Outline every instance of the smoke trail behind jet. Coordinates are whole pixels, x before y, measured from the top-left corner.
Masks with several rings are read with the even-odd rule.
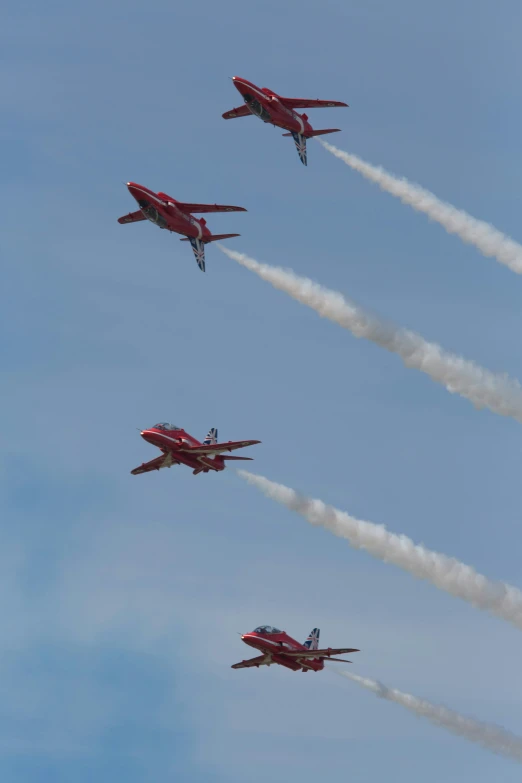
[[[377,681],[360,677],[347,672],[336,671],[335,673],[348,679],[373,692],[376,696],[400,705],[416,715],[427,719],[434,724],[500,755],[522,762],[522,737],[516,735],[502,727],[476,720],[444,707],[388,687]]]
[[[490,580],[471,567],[455,559],[416,544],[405,535],[398,535],[388,531],[385,526],[360,520],[322,502],[299,494],[292,489],[263,477],[240,469],[238,475],[260,490],[268,497],[304,517],[311,525],[323,527],[335,535],[348,540],[354,548],[364,550],[376,558],[395,565],[417,578],[428,581],[445,592],[462,599],[511,623],[522,630],[522,591],[505,583]]]
[[[519,382],[504,375],[495,374],[471,361],[445,351],[437,344],[428,342],[418,334],[384,322],[357,305],[346,300],[340,293],[332,291],[307,278],[300,277],[290,270],[261,263],[245,255],[220,246],[221,250],[229,257],[256,274],[276,288],[285,292],[297,301],[313,309],[320,315],[349,330],[357,338],[363,337],[400,356],[407,367],[415,368],[428,375],[435,381],[445,386],[447,390],[468,399],[479,409],[486,407],[500,415],[513,417],[522,424],[522,389]]]
[[[457,235],[466,243],[473,245],[486,257],[493,257],[516,273],[522,275],[522,246],[490,224],[478,219],[442,200],[429,191],[403,178],[398,178],[380,167],[374,166],[354,155],[341,150],[322,139],[316,138],[324,148],[369,180],[377,184],[384,190],[397,197],[404,203],[409,205],[414,209],[425,214],[431,219],[440,224],[448,233]]]

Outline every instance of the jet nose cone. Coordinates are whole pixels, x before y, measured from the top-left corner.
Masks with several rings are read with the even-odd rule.
[[[135,191],[142,191],[145,189],[140,184],[135,182],[130,181],[126,183],[128,190],[132,193]]]

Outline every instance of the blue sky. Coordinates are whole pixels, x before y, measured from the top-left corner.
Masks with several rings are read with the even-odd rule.
[[[513,421],[479,411],[371,344],[359,341],[259,281],[209,246],[206,276],[200,273],[187,246],[147,225],[118,226],[116,218],[134,208],[123,182],[130,179],[183,200],[242,204],[248,213],[208,216],[214,233],[241,232],[228,246],[312,277],[453,351],[520,378],[520,279],[374,187],[311,142],[308,169],[300,164],[292,142],[253,118],[224,122],[220,114],[241,102],[228,77],[237,74],[284,95],[345,100],[350,109],[309,112],[314,127],[343,127],[332,142],[411,179],[520,240],[520,30],[522,10],[517,2],[308,2],[220,3],[55,2],[10,4],[0,29],[2,285],[1,291],[2,435],[0,590],[3,630],[0,646],[0,779],[25,783],[165,779],[217,783],[347,775],[364,783],[390,777],[404,781],[519,780],[517,765],[453,737],[329,674],[307,678],[284,670],[232,671],[229,666],[247,653],[237,634],[269,622],[302,639],[317,625],[326,644],[361,647],[351,670],[522,733],[519,676],[522,642],[518,631],[371,558],[260,497],[232,472],[195,478],[183,468],[135,478],[128,471],[154,454],[135,429],[171,419],[198,437],[218,425],[222,439],[256,438],[254,470],[470,563],[488,575],[520,585],[520,427]]]

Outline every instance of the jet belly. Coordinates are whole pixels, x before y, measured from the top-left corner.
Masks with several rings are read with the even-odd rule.
[[[175,458],[194,470],[199,472],[212,470],[217,472],[224,469],[224,465],[223,460],[218,457],[213,459],[207,455],[192,455],[188,452],[179,451],[175,454]]]
[[[279,100],[275,99],[277,101],[276,106],[279,116],[279,120],[278,125],[290,131],[292,131],[303,134],[307,130],[305,122],[300,115],[282,104]]]
[[[294,660],[286,657],[283,655],[275,654],[271,656],[273,662],[295,671],[299,671],[302,667],[301,664]]]
[[[260,652],[270,655],[271,661],[294,671],[298,671],[302,668],[302,664],[298,660],[291,658],[285,656],[285,649],[292,652],[296,651],[297,648],[287,642],[267,640],[266,638],[252,639],[247,638],[243,638],[244,642],[260,650]]]
[[[224,463],[223,458],[218,455],[213,457],[209,455],[201,456],[199,458],[200,463],[206,467],[212,470],[217,471],[223,470],[225,466]]]
[[[224,469],[224,463],[222,458],[217,454],[214,458],[210,455],[192,455],[184,453],[183,457],[187,460],[187,464],[199,471],[208,471],[210,470],[218,472]]]
[[[173,204],[169,202],[168,206],[169,218],[169,222],[172,230],[183,235],[197,239],[201,239],[203,235],[203,229],[199,220],[188,214],[180,210]]]

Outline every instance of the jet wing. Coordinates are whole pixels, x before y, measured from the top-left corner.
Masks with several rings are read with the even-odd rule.
[[[166,468],[180,463],[174,459],[170,453],[164,454],[132,470],[130,474],[137,475],[143,473],[161,469],[162,468]]]
[[[118,218],[118,223],[123,224],[137,222],[142,221],[146,219],[141,210],[135,211],[137,212],[130,213],[122,217]]]
[[[246,105],[242,105],[242,106],[235,108],[224,113],[222,116],[225,119],[229,119],[249,116],[253,116],[252,114]]]
[[[360,650],[354,648],[330,648],[326,649],[305,650],[289,651],[285,649],[280,652],[287,657],[300,658],[310,658],[329,657],[340,654],[356,652]]]
[[[176,207],[183,211],[189,213],[199,213],[228,212],[247,211],[246,208],[235,206],[212,204],[200,204],[194,203],[176,202]]]
[[[199,455],[210,455],[217,454],[261,443],[257,440],[248,440],[246,441],[232,442],[197,446],[191,447],[179,448],[181,452]]]
[[[246,668],[253,667],[258,667],[264,665],[268,665],[271,661],[270,656],[266,655],[262,655],[251,659],[244,660],[231,666],[231,668],[236,669]]]
[[[338,107],[348,107],[348,104],[343,102],[314,99],[284,98],[280,98],[281,102],[288,108],[292,109],[301,108],[315,108]]]

